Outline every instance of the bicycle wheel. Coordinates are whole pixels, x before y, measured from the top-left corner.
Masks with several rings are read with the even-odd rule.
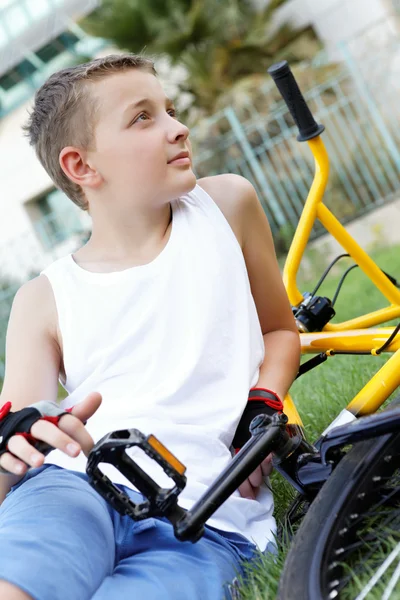
[[[277,599],[282,600],[326,600],[336,598],[347,600],[400,599],[400,432],[355,444],[338,465],[313,502],[295,536],[286,559],[280,582]],[[400,403],[400,395],[386,410],[397,408]]]

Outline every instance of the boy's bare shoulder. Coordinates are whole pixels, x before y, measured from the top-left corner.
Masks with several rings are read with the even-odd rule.
[[[55,301],[50,283],[46,276],[39,276],[22,285],[15,295],[8,323],[6,341],[6,366],[3,386],[0,395],[13,403],[14,409],[21,409],[29,404],[44,399],[56,399],[57,397],[61,358],[61,351],[56,334],[57,312]]]
[[[14,312],[17,309],[20,314],[25,314],[26,319],[34,318],[51,336],[57,338],[57,316],[55,302],[53,292],[48,278],[44,275],[40,275],[25,283],[20,287],[15,295],[13,305]]]
[[[21,299],[21,301],[30,302],[34,302],[39,300],[47,302],[51,301],[52,292],[50,283],[48,279],[45,275],[39,275],[31,279],[23,284],[18,290],[15,296],[15,298]]]
[[[252,184],[245,178],[239,175],[227,173],[203,178],[197,180],[198,185],[204,189],[212,198],[221,210],[231,226],[242,248],[243,248],[243,216],[250,202],[254,202],[254,198],[257,198],[255,190]]]

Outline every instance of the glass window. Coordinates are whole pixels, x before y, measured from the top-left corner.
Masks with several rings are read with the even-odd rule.
[[[26,59],[25,58],[15,69],[24,77],[22,78],[28,77],[34,73],[37,69],[37,68],[30,60]]]
[[[9,90],[17,84],[21,82],[23,78],[18,72],[16,69],[12,69],[12,70],[8,72],[1,77],[0,78],[0,86],[4,91],[8,91]]]
[[[49,63],[57,57],[69,50],[80,40],[73,32],[66,31],[53,40],[36,51],[36,54],[43,63]],[[16,85],[22,82],[39,69],[29,60],[25,59],[18,65],[0,77],[0,86],[4,91],[8,91]]]
[[[30,62],[27,58],[18,65],[3,75],[0,79],[0,87],[5,91],[9,90],[26,79],[36,71],[37,67]]]
[[[45,63],[50,62],[54,58],[60,54],[63,49],[56,41],[52,41],[41,48],[35,52],[38,57]]]
[[[43,62],[47,63],[63,52],[72,48],[73,48],[76,43],[79,39],[76,35],[69,31],[66,31],[50,42],[38,50],[37,49],[36,54]]]
[[[79,209],[73,205],[72,201],[67,198],[64,193],[57,189],[55,189],[25,206],[33,222],[34,227],[39,238],[44,248],[48,250],[65,241],[76,234],[82,234],[84,229],[78,216]]]
[[[70,48],[74,46],[79,40],[79,38],[71,31],[66,31],[62,33],[57,38],[60,42],[65,48]]]

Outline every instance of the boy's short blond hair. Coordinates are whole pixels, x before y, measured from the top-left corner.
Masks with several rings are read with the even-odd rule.
[[[57,187],[84,211],[88,209],[87,201],[81,187],[69,179],[59,165],[59,154],[64,147],[71,146],[89,150],[94,148],[94,132],[98,117],[98,105],[90,89],[90,84],[112,74],[133,69],[140,69],[156,75],[154,61],[141,55],[126,53],[98,58],[86,63],[63,69],[51,75],[35,94],[33,108],[23,129],[35,151],[39,160]]]

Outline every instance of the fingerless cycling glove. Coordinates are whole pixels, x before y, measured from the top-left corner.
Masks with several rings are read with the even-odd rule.
[[[71,412],[72,408],[64,410],[59,407],[56,403],[48,401],[40,401],[15,412],[11,412],[11,402],[6,402],[0,409],[0,456],[8,451],[8,442],[11,437],[15,435],[21,435],[26,438],[28,442],[40,452],[46,455],[54,449],[54,448],[45,442],[37,439],[29,433],[34,423],[41,419],[57,425],[62,416]],[[0,467],[0,473],[10,473]]]
[[[232,443],[235,452],[238,452],[250,438],[251,436],[249,429],[252,419],[260,414],[272,415],[277,412],[280,413],[283,411],[283,404],[278,395],[270,390],[263,388],[252,388],[249,393],[247,404],[240,420]]]

